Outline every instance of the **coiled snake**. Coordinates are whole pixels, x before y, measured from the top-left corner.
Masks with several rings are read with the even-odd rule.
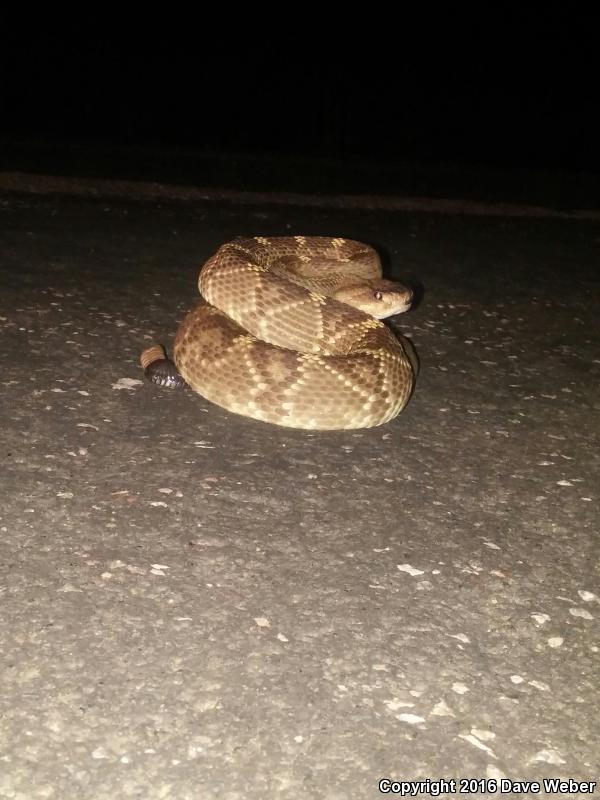
[[[375,250],[365,244],[342,238],[296,236],[240,239],[225,244],[204,264],[199,277],[199,290],[205,301],[188,313],[179,326],[174,345],[174,365],[166,359],[163,347],[155,346],[144,351],[140,360],[150,380],[163,385],[187,384],[205,398],[233,412],[283,426],[308,429],[346,429],[376,426],[391,420],[406,406],[414,385],[416,366],[411,350],[379,319],[408,310],[412,299],[411,289],[381,278],[381,263]]]

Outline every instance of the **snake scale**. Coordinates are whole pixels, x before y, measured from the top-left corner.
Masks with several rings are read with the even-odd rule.
[[[380,319],[409,309],[412,298],[410,289],[382,278],[380,258],[371,246],[344,238],[295,236],[242,238],[224,244],[201,268],[198,287],[204,300],[186,315],[177,331],[174,346],[175,368],[159,345],[145,350],[140,359],[149,379],[164,386],[186,384],[207,399],[235,413],[282,426],[323,430],[365,428],[382,424],[396,417],[407,403],[414,386],[416,366],[411,350]]]

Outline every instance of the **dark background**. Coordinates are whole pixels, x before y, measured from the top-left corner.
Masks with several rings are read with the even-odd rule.
[[[250,185],[264,183],[275,188],[324,188],[324,173],[337,174],[334,190],[436,191],[436,177],[448,194],[453,174],[459,192],[465,193],[463,174],[485,194],[485,183],[515,174],[514,186],[523,180],[523,170],[561,176],[573,186],[578,175],[591,192],[600,171],[596,15],[551,7],[509,14],[491,9],[483,18],[469,12],[460,20],[431,6],[418,21],[402,18],[402,10],[362,9],[364,19],[353,17],[348,29],[339,21],[321,21],[289,6],[285,20],[274,11],[260,19],[242,18],[232,30],[236,8],[222,9],[223,19],[155,17],[149,33],[143,16],[138,27],[99,14],[58,24],[51,18],[32,31],[5,20],[4,30],[14,32],[2,46],[3,167],[181,181]],[[273,161],[250,170],[247,158],[278,157],[281,172]],[[347,187],[340,176],[343,165],[347,168]],[[312,169],[296,157],[310,157]],[[242,158],[232,170],[232,156]]]

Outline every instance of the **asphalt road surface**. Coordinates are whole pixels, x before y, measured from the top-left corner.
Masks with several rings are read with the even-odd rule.
[[[600,771],[599,383],[600,222],[580,220],[169,202],[4,193],[1,198],[1,415],[0,798],[234,800],[383,798],[378,781],[478,779],[481,796],[500,797],[492,781],[598,780]],[[153,340],[171,344],[177,322],[196,299],[197,269],[220,244],[238,235],[316,234],[352,237],[378,246],[391,274],[416,286],[420,302],[396,324],[414,342],[422,368],[411,403],[396,421],[365,431],[315,433],[280,428],[230,414],[190,392],[156,388],[143,380],[138,353]]]

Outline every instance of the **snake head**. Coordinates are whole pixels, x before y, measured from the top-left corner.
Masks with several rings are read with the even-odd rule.
[[[333,296],[337,300],[360,310],[378,319],[383,319],[409,310],[414,295],[410,288],[396,282],[384,279],[377,279],[337,290]]]

